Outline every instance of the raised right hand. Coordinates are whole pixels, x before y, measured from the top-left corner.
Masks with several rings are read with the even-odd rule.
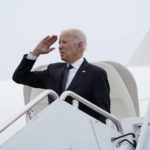
[[[55,49],[54,47],[51,47],[53,43],[54,45],[55,41],[56,43],[57,37],[56,35],[51,35],[53,36],[48,36],[46,37],[38,43],[38,44],[32,52],[33,55],[35,56],[39,56],[41,54],[47,54],[51,51]]]

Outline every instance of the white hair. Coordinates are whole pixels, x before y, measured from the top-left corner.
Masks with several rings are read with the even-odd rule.
[[[84,47],[83,46],[84,50],[86,50],[87,44],[87,40],[85,34],[83,33],[84,32],[78,29],[71,29],[63,31],[64,32],[72,31],[75,37],[76,42],[82,42]]]

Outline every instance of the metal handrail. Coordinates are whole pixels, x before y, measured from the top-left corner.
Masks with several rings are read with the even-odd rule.
[[[54,100],[58,98],[59,98],[59,97],[55,91],[51,90],[46,90],[43,92],[35,98],[28,104],[22,109],[24,110],[22,110],[18,113],[17,114],[14,118],[6,123],[5,123],[4,127],[1,128],[3,129],[0,129],[0,133],[4,131],[6,129],[13,123],[17,120],[28,111],[33,107],[43,100],[47,95],[50,95]]]
[[[78,95],[70,91],[66,91],[62,93],[60,97],[61,100],[65,100],[67,96],[70,96],[80,102],[87,106],[98,113],[111,120],[112,121],[113,121],[117,128],[118,132],[123,133],[123,128],[118,118],[117,118],[105,111],[99,107],[90,102]]]

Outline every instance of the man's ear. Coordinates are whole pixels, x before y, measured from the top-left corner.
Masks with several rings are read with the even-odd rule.
[[[79,48],[84,49],[84,47],[83,42],[79,42]]]

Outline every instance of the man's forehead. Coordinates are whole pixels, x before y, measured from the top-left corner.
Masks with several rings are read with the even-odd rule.
[[[66,32],[62,32],[59,37],[59,39],[72,39],[74,36],[73,32],[69,31],[64,31]]]

